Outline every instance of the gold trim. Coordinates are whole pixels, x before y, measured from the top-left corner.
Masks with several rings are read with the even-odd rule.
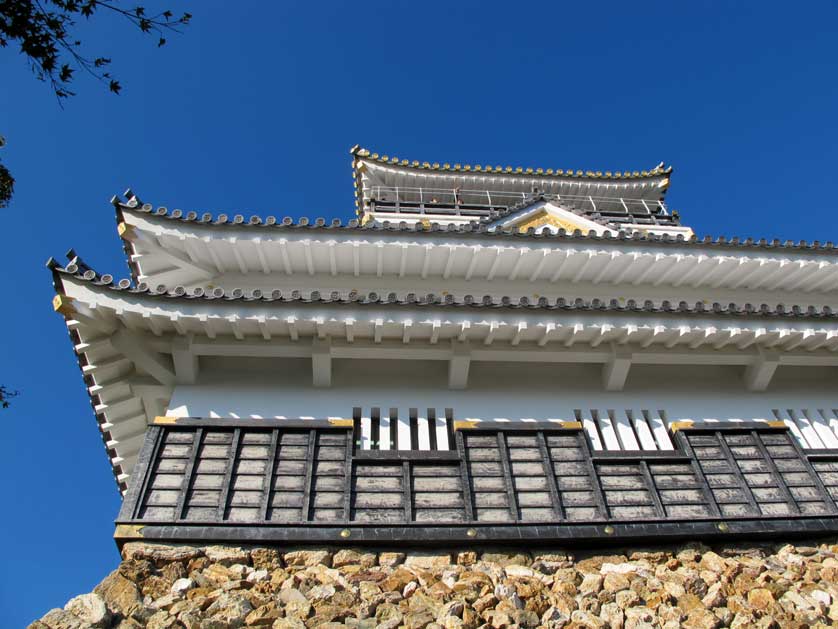
[[[334,426],[345,427],[353,427],[355,422],[351,419],[328,419],[329,423]]]
[[[133,228],[129,225],[124,222],[120,222],[117,227],[118,234],[121,238],[128,239],[133,235]]]
[[[771,420],[773,421],[768,421],[766,422],[768,426],[775,428],[785,428],[787,427],[785,422],[781,420]]]
[[[114,538],[143,538],[142,530],[146,525],[128,524],[118,524],[115,529]]]
[[[576,421],[564,421],[559,423],[560,427],[564,429],[577,429],[581,430],[583,427],[583,423]]]
[[[57,312],[65,316],[70,316],[76,313],[76,311],[72,305],[73,298],[65,295],[55,295],[52,300],[52,304],[55,312]]]
[[[480,422],[468,420],[455,420],[453,424],[454,424],[454,430],[461,430],[470,429],[476,427]]]
[[[519,232],[524,233],[530,228],[536,229],[540,227],[551,226],[559,229],[563,229],[571,233],[578,229],[585,231],[584,226],[569,218],[556,216],[546,210],[542,209],[519,223],[513,223],[513,225]]]
[[[158,416],[154,418],[153,425],[175,425],[179,419],[177,417],[165,416]]]
[[[680,430],[692,428],[695,423],[691,420],[685,420],[671,423],[669,427],[670,432],[674,434]]]

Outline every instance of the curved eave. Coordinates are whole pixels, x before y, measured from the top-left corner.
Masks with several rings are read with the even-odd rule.
[[[447,361],[455,343],[469,343],[473,360],[581,363],[608,363],[617,347],[637,364],[688,364],[748,366],[768,357],[784,365],[838,366],[838,315],[829,308],[637,302],[565,299],[555,301],[446,295],[302,294],[296,291],[246,294],[237,290],[187,295],[183,288],[154,290],[125,281],[114,283],[112,278],[75,263],[62,267],[52,261],[57,296],[54,305],[67,324],[119,488],[124,491],[148,422],[155,416],[145,396],[156,402],[168,399],[178,378],[170,356],[176,339],[186,337],[197,355],[245,356],[311,358],[316,343],[329,342],[335,358],[409,358]]]
[[[493,175],[582,179],[603,181],[610,180],[639,180],[666,176],[672,173],[673,168],[662,163],[651,169],[627,171],[597,171],[573,169],[533,168],[532,167],[447,163],[431,162],[403,159],[373,152],[356,145],[349,150],[357,162],[363,160],[408,170],[417,170],[448,173],[464,173],[484,175]]]
[[[164,210],[155,211],[148,208],[124,208],[119,231],[125,245],[137,254],[144,273],[141,279],[153,286],[214,285],[275,288],[297,283],[297,288],[341,287],[334,283],[381,277],[378,283],[399,282],[403,288],[428,292],[459,283],[458,292],[496,293],[497,279],[507,283],[506,294],[563,295],[562,283],[580,284],[598,291],[601,298],[612,294],[648,298],[661,293],[644,291],[644,286],[670,291],[660,298],[678,299],[680,294],[725,302],[741,299],[729,291],[748,291],[742,300],[834,305],[834,289],[838,287],[838,264],[832,244],[791,247],[765,242],[731,244],[723,240],[708,242],[691,239],[622,237],[604,232],[523,238],[505,230],[415,229],[400,226],[366,227],[314,227],[293,223],[270,231],[241,223],[207,223]],[[417,286],[403,286],[416,279]]]
[[[118,490],[123,494],[127,491],[131,468],[141,446],[149,419],[146,414],[142,398],[131,386],[125,383],[125,377],[132,369],[130,362],[119,356],[109,342],[107,326],[103,332],[103,325],[77,316],[66,294],[60,267],[51,258],[47,263],[53,275],[53,283],[56,293],[52,307],[64,317],[70,339],[110,465]]]
[[[631,233],[607,231],[599,233],[592,230],[584,234],[580,229],[571,232],[561,229],[554,233],[532,229],[522,232],[512,229],[496,229],[487,224],[476,221],[460,225],[439,223],[374,221],[364,224],[354,218],[345,223],[340,219],[310,218],[302,217],[295,220],[290,217],[229,215],[204,212],[173,210],[142,202],[133,194],[125,201],[114,200],[121,210],[162,221],[169,225],[197,225],[221,229],[320,231],[339,233],[408,233],[430,238],[455,235],[459,237],[503,239],[522,241],[531,240],[580,242],[597,241],[638,245],[688,247],[717,249],[822,253],[838,256],[838,247],[831,241],[799,241],[759,238],[692,236],[686,238],[682,235]]]
[[[499,320],[507,313],[512,320],[524,312],[564,316],[650,317],[695,319],[701,321],[714,319],[756,323],[767,321],[820,321],[833,326],[838,320],[838,312],[828,306],[823,307],[776,304],[711,304],[662,301],[640,300],[561,298],[555,300],[485,296],[442,294],[417,295],[413,293],[399,294],[392,292],[385,295],[372,292],[365,294],[332,292],[328,296],[316,291],[303,292],[298,290],[265,292],[257,289],[252,291],[216,289],[209,291],[199,288],[188,291],[183,287],[149,286],[143,283],[136,287],[126,280],[115,282],[112,276],[98,274],[94,270],[71,263],[66,268],[53,264],[53,270],[61,280],[63,289],[65,280],[94,294],[118,300],[128,299],[152,308],[160,308],[196,316],[211,315],[213,310],[224,308],[241,308],[280,312],[284,309],[298,309],[315,310],[320,307],[358,311],[366,309],[384,312],[404,310],[452,312],[460,314],[473,313],[478,317],[485,317],[489,311]],[[79,297],[64,290],[63,294],[73,299]]]

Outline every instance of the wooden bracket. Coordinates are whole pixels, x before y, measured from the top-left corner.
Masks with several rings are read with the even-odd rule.
[[[117,227],[117,231],[119,236],[124,239],[131,240],[134,235],[133,228],[124,222],[120,222]]]
[[[66,317],[69,317],[76,313],[76,312],[72,304],[73,300],[71,297],[64,295],[54,295],[52,302],[54,310]]]

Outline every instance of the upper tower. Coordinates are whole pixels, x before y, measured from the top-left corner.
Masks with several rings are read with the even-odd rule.
[[[681,226],[677,212],[671,212],[663,202],[673,169],[661,163],[649,170],[612,172],[533,168],[507,166],[444,164],[414,161],[383,155],[356,146],[351,149],[357,211],[363,222],[376,221],[458,224],[477,222],[505,229],[542,231],[593,232],[600,234],[605,231],[648,234],[693,235],[690,228]]]

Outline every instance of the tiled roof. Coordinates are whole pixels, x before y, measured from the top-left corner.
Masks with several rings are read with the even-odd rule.
[[[350,149],[350,153],[356,157],[388,165],[423,170],[450,172],[472,172],[484,174],[495,174],[576,178],[600,180],[631,179],[640,179],[651,178],[666,175],[672,172],[672,166],[666,166],[662,163],[649,170],[635,171],[598,171],[566,169],[541,168],[502,166],[439,163],[423,162],[382,155],[356,145]]]
[[[552,202],[562,204],[554,195],[540,193],[531,195],[515,204],[504,209],[495,211],[488,215],[479,218],[479,223],[489,225],[539,202]],[[606,226],[614,222],[614,218],[610,216],[600,216],[598,212],[593,210],[582,210],[564,207],[566,210],[589,219]],[[659,221],[658,225],[665,226],[680,225],[680,220],[677,214],[668,215],[662,213],[654,216]],[[633,217],[631,213],[626,213],[625,217]],[[644,217],[648,218],[651,214],[643,213]],[[621,229],[618,225],[614,229]],[[624,225],[628,227],[632,225]]]
[[[164,207],[154,208],[151,204],[143,203],[129,190],[125,192],[128,200],[124,202],[115,196],[111,200],[118,210],[127,210],[179,223],[188,223],[212,226],[238,226],[256,229],[265,228],[288,229],[335,230],[363,232],[401,232],[433,234],[454,234],[465,237],[481,237],[538,239],[560,241],[596,240],[595,241],[661,244],[666,245],[712,247],[731,249],[793,250],[836,254],[838,247],[831,241],[787,241],[722,236],[716,237],[707,236],[700,238],[694,235],[688,238],[680,235],[611,232],[607,231],[600,235],[592,231],[587,233],[577,230],[571,233],[561,229],[556,233],[544,231],[536,232],[533,228],[523,233],[513,229],[496,229],[484,222],[476,221],[464,224],[417,223],[381,221],[372,221],[362,225],[358,219],[351,219],[344,224],[340,219],[310,218],[304,217],[295,220],[291,217],[277,218],[273,216],[262,217],[255,215],[247,218],[240,214],[235,215],[188,212],[176,209],[171,211]]]
[[[555,311],[668,314],[679,315],[690,314],[711,316],[838,319],[838,314],[829,306],[822,307],[778,304],[695,303],[664,301],[659,303],[629,299],[623,303],[617,299],[573,299],[559,298],[553,301],[543,297],[534,300],[527,297],[514,298],[507,296],[496,298],[492,296],[419,294],[409,292],[400,295],[394,292],[383,294],[372,292],[366,294],[355,291],[343,294],[336,291],[326,294],[314,290],[306,294],[298,290],[274,290],[270,291],[216,288],[208,291],[200,287],[189,290],[182,286],[169,287],[164,285],[153,286],[143,283],[136,285],[126,279],[115,281],[111,275],[99,274],[75,256],[65,268],[51,258],[46,265],[60,276],[66,275],[104,289],[160,299],[216,300],[286,304],[340,304],[390,306],[513,309]]]

